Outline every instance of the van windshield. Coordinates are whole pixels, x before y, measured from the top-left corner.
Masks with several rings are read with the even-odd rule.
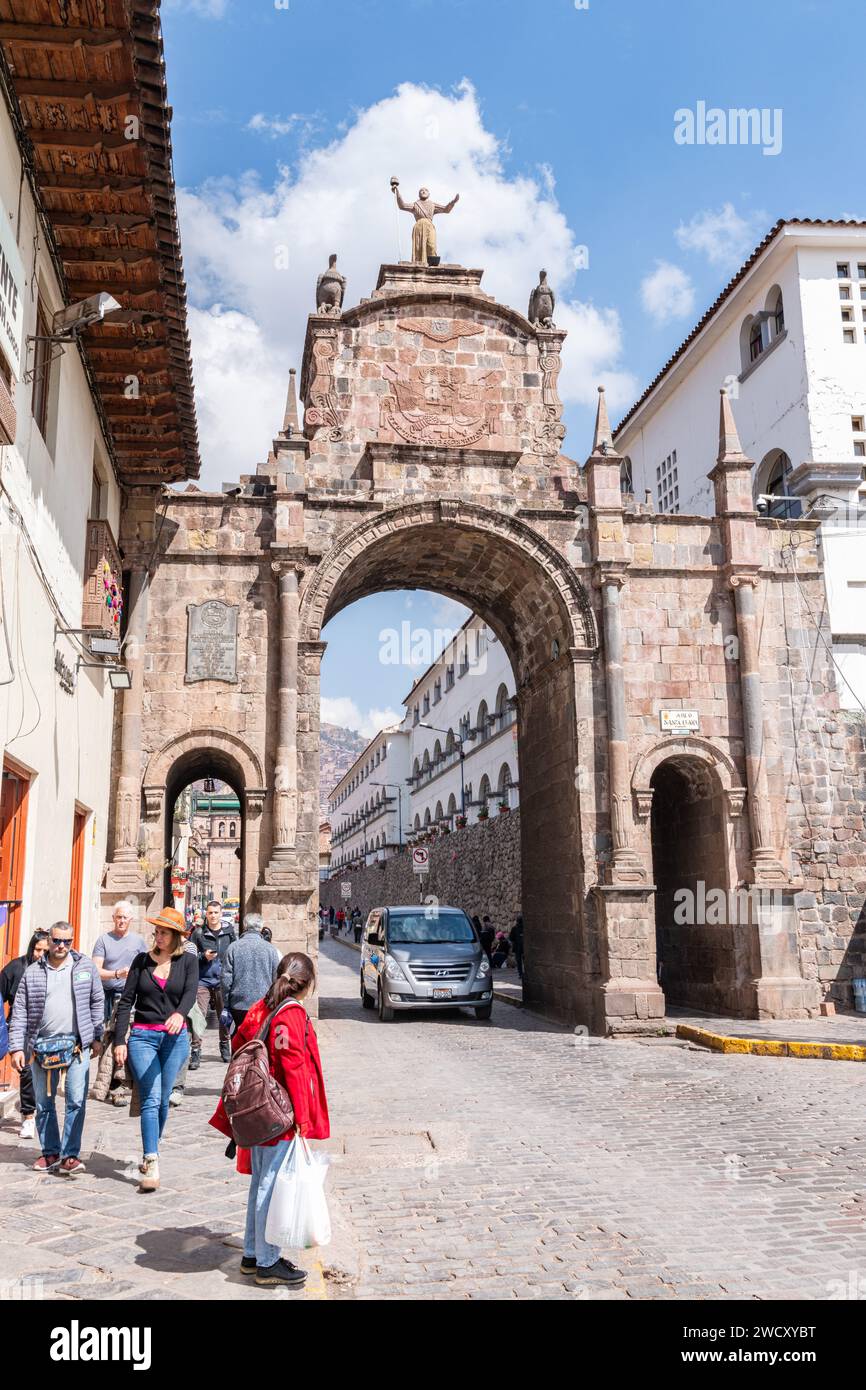
[[[422,909],[415,913],[389,913],[388,938],[391,944],[418,944],[473,943],[476,939],[472,925],[463,913],[438,913],[428,916]]]

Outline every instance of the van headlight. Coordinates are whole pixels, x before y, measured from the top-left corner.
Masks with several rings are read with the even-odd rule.
[[[485,956],[478,967],[477,973],[479,978],[483,978],[489,974],[491,969],[490,962]]]
[[[386,959],[385,968],[385,973],[387,978],[392,981],[404,981],[406,977],[399,964],[394,958],[389,955]]]

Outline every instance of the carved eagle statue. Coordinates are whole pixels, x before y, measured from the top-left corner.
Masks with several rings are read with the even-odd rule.
[[[531,292],[528,311],[529,322],[534,326],[541,326],[547,328],[553,327],[553,313],[556,301],[554,291],[547,282],[547,273],[544,269],[539,272],[539,285]]]

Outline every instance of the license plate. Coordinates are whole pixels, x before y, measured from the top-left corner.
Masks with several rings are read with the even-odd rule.
[[[452,988],[433,988],[433,999],[450,999],[452,996]]]

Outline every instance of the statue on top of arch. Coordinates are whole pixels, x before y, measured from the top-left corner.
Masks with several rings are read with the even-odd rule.
[[[415,219],[412,237],[412,261],[419,264],[438,264],[436,232],[433,219],[436,214],[449,214],[459,200],[459,193],[447,204],[441,206],[431,198],[428,188],[423,187],[419,190],[418,199],[412,204],[406,203],[399,192],[399,180],[395,177],[391,177],[390,184],[399,209],[413,214]]]

